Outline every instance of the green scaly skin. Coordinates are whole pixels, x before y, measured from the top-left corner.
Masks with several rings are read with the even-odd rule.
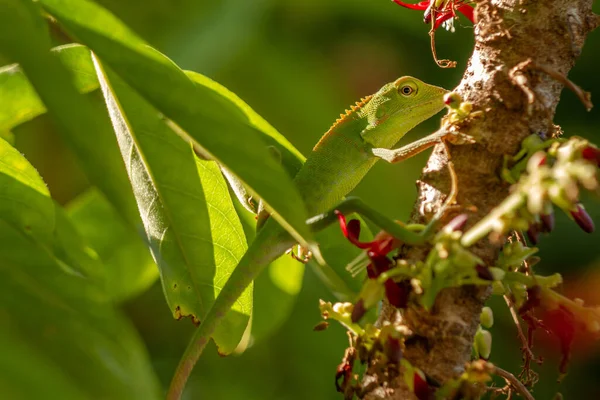
[[[321,139],[296,176],[294,181],[305,203],[309,215],[321,214],[336,206],[363,178],[370,169],[379,159],[371,153],[373,148],[390,148],[396,145],[405,134],[418,124],[434,115],[444,108],[443,95],[448,91],[411,77],[403,77],[382,87],[377,93],[362,100],[341,116]],[[188,376],[214,331],[236,300],[264,268],[297,243],[274,219],[269,218],[262,228],[228,280],[197,330],[178,367],[168,394],[168,399],[179,399]]]

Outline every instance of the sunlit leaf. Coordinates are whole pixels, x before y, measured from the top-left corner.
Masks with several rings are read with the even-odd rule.
[[[196,84],[215,91],[219,95],[224,97],[229,100],[243,112],[248,122],[262,133],[261,139],[266,145],[271,146],[277,150],[283,167],[288,173],[290,177],[294,177],[306,159],[290,142],[260,115],[234,93],[218,83],[203,75],[192,71],[185,71],[186,75],[192,79]],[[232,113],[232,115],[237,115],[237,113]]]
[[[102,269],[94,253],[89,251],[70,223],[66,218],[62,209],[55,205],[45,184],[33,166],[14,148],[0,138],[0,218],[17,230],[28,236],[66,269],[86,276],[101,285],[102,279]]]
[[[47,244],[51,242],[55,223],[54,206],[47,187],[35,169],[18,151],[5,141],[0,138],[0,216],[17,229],[32,236],[38,240]]]
[[[25,107],[21,110],[11,108],[20,118],[4,120],[5,124],[3,130],[11,124],[21,122],[42,111],[39,105],[44,104],[59,127],[58,131],[74,151],[87,175],[105,194],[127,221],[134,225],[139,224],[135,204],[114,137],[110,133],[110,124],[106,116],[98,113],[89,99],[77,93],[73,80],[60,60],[50,52],[50,41],[47,31],[47,26],[41,18],[37,3],[8,0],[9,5],[0,7],[0,51],[9,55],[19,63],[19,67],[26,75],[31,85],[17,75],[16,81],[8,85],[10,90],[3,94],[3,103],[18,98],[17,107]],[[83,72],[89,62],[80,57],[62,57],[74,70],[78,69],[77,62],[81,59]],[[83,88],[91,88],[90,78],[80,78],[73,79]],[[19,71],[12,66],[8,74],[2,74],[4,79],[8,79]],[[34,97],[31,86],[35,89],[41,102]],[[24,98],[20,96],[22,89]]]
[[[166,123],[160,113],[121,81],[116,75],[108,73],[98,64],[97,69],[103,92],[133,187],[150,245],[160,270],[165,294],[171,310],[176,318],[189,316],[197,323],[202,320],[247,247],[240,222],[235,212],[224,181],[216,162],[197,160],[190,145],[182,140]],[[252,307],[252,288],[248,287],[213,336],[222,353],[227,354],[235,349],[246,327]]]
[[[0,68],[0,131],[7,131],[20,124],[46,112],[47,110],[18,64],[14,64]],[[302,164],[305,158],[291,143],[248,105],[235,94],[216,82],[198,73],[190,71],[184,72],[197,84],[214,91],[230,101],[235,106],[240,109],[242,113],[232,112],[232,116],[239,118],[241,122],[248,122],[262,134],[261,138],[268,145],[275,147],[280,154],[282,164],[290,176],[294,176]],[[99,85],[91,59],[89,49],[82,45],[74,43],[52,48],[52,52],[70,72],[75,88],[81,93],[87,93],[98,89]]]
[[[307,216],[300,196],[289,178],[269,153],[258,132],[248,123],[241,123],[238,118],[232,118],[235,109],[228,100],[208,89],[193,83],[184,72],[163,55],[150,47],[107,11],[91,2],[79,0],[41,0],[41,4],[68,32],[93,50],[100,58],[161,112],[180,126],[183,130],[198,146],[198,150],[215,159],[234,173],[274,211],[274,217],[301,243],[311,242],[311,235],[305,223]]]
[[[22,70],[17,63],[0,68],[0,131],[8,131],[18,125],[46,112],[46,108]],[[76,44],[71,44],[52,48],[52,54],[71,72],[72,82],[79,93],[91,92],[99,87],[90,56],[89,50],[84,46]]]

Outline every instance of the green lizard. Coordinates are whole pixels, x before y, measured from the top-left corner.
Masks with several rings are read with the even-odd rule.
[[[380,159],[396,162],[409,157],[442,140],[436,133],[397,150],[390,150],[412,128],[439,112],[444,106],[445,89],[430,85],[411,77],[403,77],[384,86],[375,94],[362,99],[343,114],[324,135],[293,180],[302,195],[309,215],[318,216],[307,221],[313,230],[318,230],[337,220],[333,207],[343,213],[359,212],[386,231],[406,243],[415,244],[422,243],[429,228],[419,234],[396,223],[365,205],[356,198],[342,200],[363,178],[372,166]],[[296,244],[294,238],[270,217],[259,230],[255,239],[228,280],[197,330],[178,367],[168,394],[168,399],[179,399],[188,376],[215,329],[242,292],[258,275],[264,268]]]

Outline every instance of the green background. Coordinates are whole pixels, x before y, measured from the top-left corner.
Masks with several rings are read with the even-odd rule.
[[[200,72],[216,80],[237,94],[280,131],[305,155],[341,112],[355,101],[402,75],[413,75],[428,82],[450,88],[459,82],[473,44],[473,28],[465,18],[457,21],[455,34],[439,29],[437,37],[438,57],[456,60],[459,66],[452,70],[440,70],[432,60],[426,26],[420,12],[403,9],[385,0],[304,0],[295,2],[276,0],[222,0],[210,1],[184,0],[100,0],[103,4],[145,39],[184,68]],[[313,332],[312,328],[319,320],[318,299],[335,300],[311,271],[307,269],[303,288],[288,321],[271,337],[250,347],[243,355],[220,358],[212,345],[198,363],[190,380],[186,398],[235,399],[317,399],[341,398],[335,393],[334,374],[347,343],[344,331],[334,323],[326,332]],[[557,229],[551,236],[543,237],[540,244],[542,260],[536,270],[545,273],[561,272],[565,278],[565,293],[584,298],[589,304],[600,304],[600,233],[587,235],[563,215],[557,213]],[[173,320],[165,302],[160,285],[157,281],[149,290],[122,305],[146,342],[154,367],[165,388],[193,330],[191,322]],[[15,129],[16,145],[40,172],[57,200],[65,204],[87,188],[88,183],[69,151],[54,132],[49,118],[44,115]],[[600,345],[579,339],[569,374],[561,385],[556,384],[558,361],[557,342],[544,340],[536,347],[546,358],[534,395],[539,399],[551,398],[558,389],[568,398],[600,398],[600,386],[595,382],[600,370]],[[416,193],[414,183],[428,155],[422,155],[400,165],[378,164],[354,193],[392,217],[402,220],[408,218]],[[587,113],[572,92],[565,91],[555,119],[567,135],[582,135],[600,144],[600,112],[598,107]],[[494,342],[491,360],[505,369],[517,372],[520,360],[519,347],[512,322],[501,299],[491,299],[497,321],[492,330]],[[600,60],[600,32],[591,35],[570,78],[592,93],[600,93],[597,64]],[[434,130],[438,121],[432,120],[420,126],[404,140],[410,140]],[[588,211],[596,221],[600,221],[600,201],[590,197],[586,203]],[[55,31],[57,45],[66,40]]]

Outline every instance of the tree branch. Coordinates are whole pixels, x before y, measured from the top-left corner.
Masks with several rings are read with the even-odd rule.
[[[591,12],[592,0],[549,0],[543,1],[511,0],[478,1],[476,12],[475,47],[462,80],[456,90],[464,100],[474,103],[474,109],[484,111],[486,117],[472,120],[460,132],[476,137],[477,145],[450,146],[452,159],[458,178],[458,203],[466,213],[471,209],[469,227],[485,216],[509,194],[509,186],[500,179],[499,174],[504,154],[516,154],[522,140],[530,134],[543,132],[550,136],[556,129],[553,119],[562,88],[588,33],[600,24],[599,18]],[[470,357],[473,338],[479,323],[480,310],[489,294],[489,287],[467,287],[443,289],[430,313],[413,303],[402,312],[401,321],[415,336],[407,341],[404,356],[433,380],[441,383],[460,374]],[[411,221],[423,223],[442,205],[451,185],[446,166],[448,161],[441,146],[437,146],[429,160],[418,183],[418,197]],[[364,386],[377,382],[376,389],[367,394],[367,399],[407,399],[414,398],[401,377],[389,382],[381,382],[374,365],[363,381]],[[497,257],[500,243],[493,243],[486,238],[470,249],[488,264],[493,265]],[[424,260],[430,249],[405,247],[400,257],[411,261]],[[398,312],[387,304],[382,313],[382,320],[396,318]],[[530,67],[512,70],[528,60],[534,66],[544,65],[543,69]],[[562,76],[566,79],[557,81],[556,76]]]

